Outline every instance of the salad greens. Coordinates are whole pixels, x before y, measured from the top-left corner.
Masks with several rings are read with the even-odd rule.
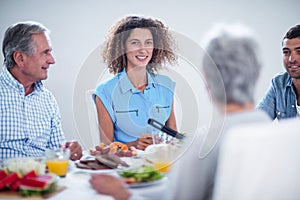
[[[148,165],[142,165],[142,166],[130,169],[131,170],[126,170],[119,172],[119,175],[124,178],[124,180],[127,184],[136,183],[148,182],[158,180],[162,178],[163,178],[163,174],[154,169],[152,166]]]

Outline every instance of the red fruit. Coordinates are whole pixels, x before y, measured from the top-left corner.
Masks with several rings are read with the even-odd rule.
[[[0,190],[4,188],[6,186],[18,180],[20,176],[19,175],[17,172],[14,172],[10,174],[1,180],[0,185]]]
[[[35,177],[28,177],[22,182],[21,186],[25,186],[37,188],[41,188],[42,189],[47,187],[48,183],[50,183],[54,180],[53,176],[45,174],[46,175],[42,175]]]
[[[7,176],[8,174],[6,170],[4,169],[3,168],[0,172],[0,180],[1,180]]]
[[[132,177],[128,178],[124,178],[123,181],[127,184],[131,184],[136,182],[134,178]]]
[[[20,186],[24,181],[26,178],[31,177],[37,177],[37,175],[35,171],[36,170],[33,170],[31,171],[26,174],[20,179],[14,182],[10,185],[10,189],[14,191],[18,190]]]
[[[22,184],[23,185],[29,186],[32,187],[36,187],[43,188],[47,186],[47,182],[42,180],[40,180],[33,178],[28,178],[24,180]]]
[[[33,171],[30,171],[26,174],[22,177],[24,178],[31,177],[37,177],[36,171],[35,170],[31,170]]]
[[[19,189],[22,196],[29,196],[36,195],[40,196],[41,195],[48,194],[56,189],[56,186],[57,176],[50,174],[45,174],[47,175],[43,175],[36,177],[30,177],[26,178],[26,185],[25,183],[20,185]]]
[[[22,182],[22,180],[20,177],[19,179],[11,183],[9,187],[12,191],[16,191],[18,189]]]

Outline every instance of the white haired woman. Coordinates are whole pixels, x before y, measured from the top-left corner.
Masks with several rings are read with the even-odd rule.
[[[219,151],[224,136],[229,128],[243,123],[268,122],[272,120],[263,112],[255,109],[254,98],[255,87],[261,68],[258,45],[252,32],[249,28],[239,24],[233,24],[231,25],[220,25],[211,30],[205,40],[207,42],[206,49],[207,53],[204,57],[203,62],[203,68],[208,90],[212,97],[213,104],[218,112],[218,116],[215,116],[207,133],[199,133],[196,139],[191,146],[179,160],[176,164],[170,176],[171,190],[168,199],[211,199],[212,195]],[[185,170],[188,162],[189,170]]]

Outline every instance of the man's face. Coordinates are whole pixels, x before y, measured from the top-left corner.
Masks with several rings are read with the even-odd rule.
[[[300,79],[300,38],[296,38],[292,39],[284,39],[283,42],[283,46],[282,50],[283,54],[283,64],[286,70],[292,78],[296,79]]]
[[[51,54],[52,49],[47,38],[44,34],[37,34],[32,36],[34,45],[35,47],[34,55],[30,57],[30,56],[26,55],[25,53],[23,57],[24,61],[24,67],[22,68],[22,72],[23,76],[26,80],[24,81],[28,81],[33,83],[40,80],[44,80],[47,79],[47,72],[50,65],[55,63],[52,53]]]

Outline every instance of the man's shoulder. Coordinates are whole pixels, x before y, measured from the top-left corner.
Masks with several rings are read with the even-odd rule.
[[[281,72],[277,74],[272,78],[272,81],[274,84],[278,84],[286,86],[286,85],[291,83],[291,79],[290,75],[286,72]]]
[[[291,78],[289,74],[286,72],[280,72],[276,74],[273,78],[275,80],[287,80]]]

